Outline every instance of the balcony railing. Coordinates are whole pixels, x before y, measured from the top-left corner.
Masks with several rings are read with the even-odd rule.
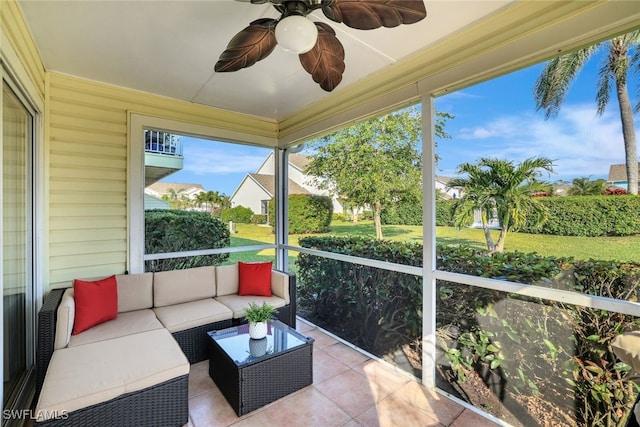
[[[147,130],[144,131],[145,145],[145,152],[167,155],[178,156],[182,156],[182,151],[181,136],[171,134],[163,131]]]

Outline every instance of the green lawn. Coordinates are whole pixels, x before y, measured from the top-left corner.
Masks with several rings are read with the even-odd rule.
[[[640,236],[618,237],[574,237],[539,235],[519,233],[508,233],[505,247],[506,251],[534,252],[544,256],[571,256],[577,259],[586,259],[591,258],[603,260],[640,261]],[[467,244],[481,249],[486,248],[482,230],[476,229],[445,227],[437,227],[436,232],[437,242],[447,244]],[[231,247],[269,243],[274,243],[275,238],[270,227],[242,224],[237,224],[237,232],[231,236]],[[362,221],[356,224],[350,222],[334,221],[328,234],[339,235],[375,236],[372,221]],[[391,225],[383,227],[384,239],[404,241],[422,242],[422,226],[406,226]],[[264,250],[231,254],[229,262],[240,260],[249,261],[263,261],[274,260],[274,250]],[[298,240],[304,235],[290,235],[289,239],[290,245],[298,245]],[[494,238],[497,239],[498,231],[493,231]]]

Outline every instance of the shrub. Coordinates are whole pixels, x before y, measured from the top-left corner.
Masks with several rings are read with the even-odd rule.
[[[191,212],[179,210],[150,210],[145,212],[145,250],[146,254],[178,252],[193,250],[211,249],[228,247],[230,243],[229,231],[225,223],[214,217],[204,212]],[[149,261],[145,261],[145,271],[149,272],[164,271],[202,266],[220,265],[229,258],[229,254],[218,254],[192,257],[186,257]]]
[[[436,226],[454,226],[453,213],[453,208],[456,200],[437,200],[435,204],[436,210],[435,214],[436,216]]]
[[[252,217],[252,223],[257,225],[266,224],[267,222],[267,216],[262,214],[254,214]]]
[[[620,423],[629,412],[639,387],[628,379],[630,367],[617,361],[610,345],[611,339],[622,332],[640,329],[640,319],[629,315],[534,298],[438,280],[436,294],[438,342],[458,380],[463,382],[469,369],[474,369],[496,386],[496,393],[510,392],[532,397],[537,395],[574,414],[579,425],[594,426]],[[393,354],[405,343],[420,343],[422,320],[422,283],[419,277],[319,257],[301,253],[298,258],[299,306],[301,311],[326,328],[379,356]],[[464,246],[459,247],[438,245],[436,249],[437,269],[446,271],[536,285],[632,301],[640,297],[640,263],[619,263],[608,261],[575,261],[570,258],[543,257],[519,252],[488,255],[483,251]],[[422,245],[354,237],[309,237],[299,240],[303,247],[408,265],[420,266],[422,262]]]
[[[248,224],[252,223],[253,215],[254,217],[253,211],[249,208],[242,206],[237,206],[232,208],[226,209],[221,212],[220,217],[223,222],[227,222],[231,221],[237,223],[241,223]]]
[[[357,265],[300,253],[298,259],[298,292],[301,306],[311,314],[316,321],[327,323],[339,318],[342,325],[341,335],[362,348],[383,355],[385,350],[409,342],[421,333],[421,308],[422,294],[421,277],[389,271],[361,265]],[[313,237],[300,238],[299,244],[303,247],[418,266],[422,260],[422,246],[418,244],[382,241],[358,237]]]
[[[332,217],[333,211],[333,206],[332,201],[329,197],[323,196],[303,194],[289,195],[288,201],[289,205],[289,234],[322,233],[328,232]],[[269,203],[269,215],[270,223],[274,224],[274,203]]]
[[[423,221],[422,220],[423,213],[422,206],[422,196],[417,200],[401,200],[395,203],[384,205],[381,214],[381,219],[383,224],[406,225],[422,225]]]
[[[609,196],[568,196],[566,197],[552,197],[540,199],[539,202],[546,206],[549,213],[547,221],[540,227],[536,228],[530,223],[526,223],[515,231],[555,235],[572,236],[586,236],[590,237],[605,236],[623,236],[640,234],[640,197],[630,196],[613,197]]]

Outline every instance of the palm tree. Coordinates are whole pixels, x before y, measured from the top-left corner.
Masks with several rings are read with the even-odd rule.
[[[208,191],[206,192],[200,192],[196,197],[196,201],[199,207],[205,206],[207,212],[212,214],[215,208],[219,203],[220,201],[220,194],[216,191]]]
[[[581,178],[577,178],[573,179],[571,188],[568,191],[568,195],[575,196],[600,195],[603,194],[606,188],[606,182],[604,179],[590,180],[590,178],[585,177]]]
[[[527,159],[517,165],[510,161],[491,158],[480,158],[476,164],[464,163],[458,166],[457,174],[466,174],[467,178],[455,178],[449,181],[449,186],[461,188],[463,194],[454,204],[454,224],[458,227],[470,224],[477,210],[481,211],[481,220],[489,254],[503,252],[506,236],[511,226],[518,226],[528,219],[532,220],[534,224],[541,224],[546,218],[546,208],[532,194],[548,190],[548,184],[537,180],[542,171],[553,172],[552,160],[543,157]],[[501,228],[498,241],[494,243],[489,227],[489,218],[497,217]]]
[[[636,67],[640,68],[640,54],[637,50],[640,39],[640,29],[617,37],[608,41],[581,49],[558,57],[548,62],[535,84],[534,94],[537,110],[544,109],[546,118],[556,116],[567,94],[570,84],[589,59],[602,48],[608,48],[608,56],[599,70],[599,75],[596,98],[598,115],[603,115],[609,100],[613,82],[615,86],[619,106],[625,150],[626,168],[629,194],[638,194],[638,163],[635,130],[633,116],[634,110],[631,105],[627,84],[627,78],[630,70]],[[636,112],[640,108],[640,104],[635,107]],[[636,48],[635,55],[630,53]]]

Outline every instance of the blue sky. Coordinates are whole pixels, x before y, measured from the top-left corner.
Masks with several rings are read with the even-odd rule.
[[[593,57],[573,84],[557,117],[545,120],[543,112],[536,112],[533,91],[535,81],[543,68],[541,64],[437,98],[436,109],[455,115],[455,119],[449,120],[446,129],[453,138],[439,142],[438,152],[441,157],[437,174],[454,177],[456,168],[461,162],[474,162],[481,157],[493,157],[518,162],[530,157],[543,156],[553,159],[555,174],[544,178],[553,181],[563,179],[569,181],[577,177],[607,178],[610,164],[624,163],[624,149],[616,97],[612,94],[607,111],[601,116],[596,115],[595,86],[600,57]],[[166,182],[199,183],[207,190],[218,191],[230,196],[247,173],[255,172],[271,150],[235,144],[225,144],[185,137],[183,141],[185,161],[183,170],[162,180]],[[633,105],[637,102],[637,80],[630,79],[629,90]]]

